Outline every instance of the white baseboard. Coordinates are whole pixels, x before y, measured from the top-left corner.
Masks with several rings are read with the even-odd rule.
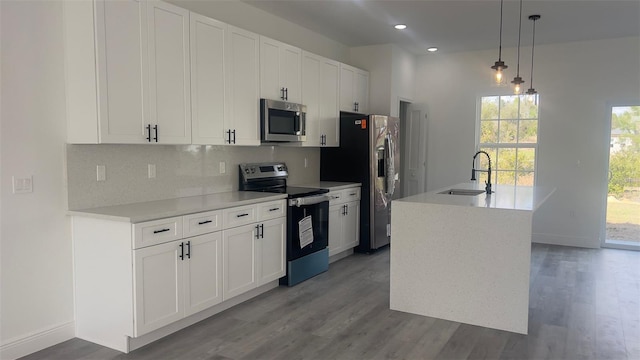
[[[532,233],[532,242],[545,244],[567,246],[587,248],[600,248],[600,243],[597,238],[591,239],[592,238],[560,235],[555,234],[543,233]]]
[[[11,339],[0,346],[0,359],[5,360],[12,360],[41,350],[59,343],[66,341],[75,337],[75,321],[70,321],[65,323],[59,324],[30,334],[22,337]]]

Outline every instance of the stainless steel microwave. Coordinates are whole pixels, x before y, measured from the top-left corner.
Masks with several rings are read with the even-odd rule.
[[[306,140],[306,106],[299,104],[276,100],[260,99],[261,125],[261,142],[300,142]]]

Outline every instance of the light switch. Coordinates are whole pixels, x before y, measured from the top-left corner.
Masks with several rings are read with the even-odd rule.
[[[148,164],[148,178],[151,179],[156,178],[156,165],[154,164]]]
[[[105,181],[106,179],[106,167],[103,165],[97,165],[97,181]]]
[[[221,174],[225,174],[226,172],[226,163],[224,161],[220,161],[222,162],[219,162],[219,173]]]
[[[32,176],[24,177],[19,177],[13,176],[12,178],[13,192],[14,194],[25,193],[32,193],[33,191],[33,185]]]

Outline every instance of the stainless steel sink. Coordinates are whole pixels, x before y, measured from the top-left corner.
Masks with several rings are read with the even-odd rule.
[[[454,195],[456,195],[475,196],[480,194],[485,193],[485,190],[467,189],[450,189],[442,192],[437,193],[439,194]]]

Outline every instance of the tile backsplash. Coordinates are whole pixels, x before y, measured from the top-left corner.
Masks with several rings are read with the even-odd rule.
[[[79,209],[132,203],[231,191],[238,190],[238,163],[284,161],[289,169],[288,184],[302,184],[319,180],[320,149],[316,148],[304,148],[273,146],[247,147],[224,146],[186,145],[70,145],[66,146],[69,209]],[[105,166],[105,181],[97,181],[97,165]],[[148,164],[156,165],[156,178],[148,178]],[[220,162],[224,162],[225,174],[220,174]],[[305,169],[305,158],[308,165]]]

